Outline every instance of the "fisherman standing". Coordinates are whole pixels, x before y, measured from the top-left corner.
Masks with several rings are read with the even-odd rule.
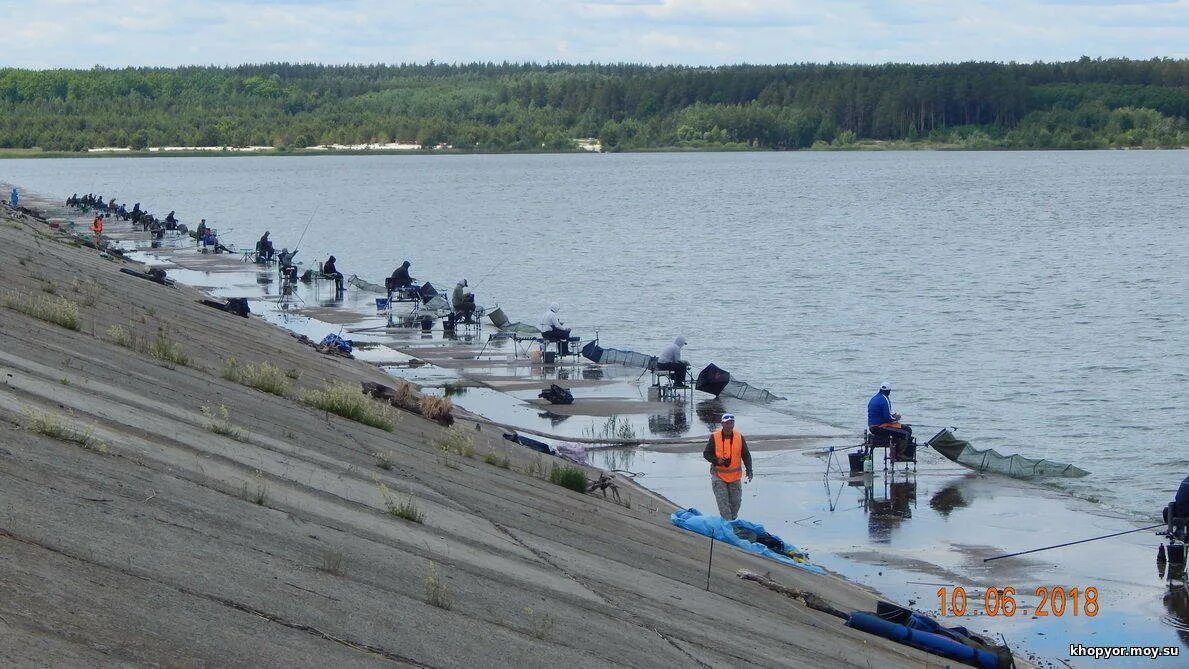
[[[561,327],[565,324],[559,318],[560,305],[554,301],[542,317],[540,325],[540,329],[544,340],[558,343],[559,355],[564,356],[569,355],[569,340],[571,329]]]
[[[104,218],[103,214],[97,214],[93,220],[91,228],[95,238],[95,243],[98,248],[104,227]]]
[[[712,433],[702,456],[713,466],[711,476],[712,488],[721,518],[728,520],[736,519],[741,506],[742,496],[742,478],[745,467],[747,480],[751,481],[753,477],[752,460],[743,435],[734,430],[735,418],[733,414],[726,413],[721,416],[721,429]]]
[[[675,388],[686,388],[686,379],[689,363],[680,359],[682,349],[686,344],[685,336],[677,336],[674,341],[663,349],[657,360],[656,369],[662,371],[671,371],[675,373]]]
[[[18,189],[14,187],[11,191],[10,198],[10,203],[12,208],[16,209],[19,204],[19,193]]]

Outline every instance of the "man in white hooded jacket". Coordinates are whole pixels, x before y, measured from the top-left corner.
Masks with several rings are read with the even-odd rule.
[[[559,350],[559,355],[564,356],[570,355],[568,345],[570,334],[570,329],[564,328],[559,316],[560,307],[557,302],[553,302],[542,317],[540,327],[544,340],[558,342]]]
[[[681,360],[681,350],[686,344],[685,336],[677,336],[673,342],[664,348],[658,358],[656,367],[659,371],[674,371],[675,387],[684,388],[689,363]]]

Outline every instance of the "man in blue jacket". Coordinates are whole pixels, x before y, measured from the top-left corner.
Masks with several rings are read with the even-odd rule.
[[[870,432],[877,436],[887,436],[897,441],[905,440],[911,436],[912,432],[911,427],[900,422],[901,414],[893,412],[890,397],[892,389],[890,383],[883,383],[877,393],[868,402],[868,424]]]

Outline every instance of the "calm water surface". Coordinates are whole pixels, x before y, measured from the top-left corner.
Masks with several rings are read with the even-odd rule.
[[[267,228],[279,246],[293,246],[309,221],[299,258],[309,262],[335,253],[341,269],[377,282],[407,257],[416,275],[446,288],[465,276],[485,305],[500,304],[513,319],[535,323],[549,301],[558,300],[569,323],[587,338],[598,328],[603,345],[654,352],[678,333],[690,339],[685,356],[699,366],[712,361],[739,377],[788,397],[786,409],[800,416],[862,431],[866,400],[883,380],[895,384],[894,404],[926,437],[940,426],[955,425],[974,445],[1077,463],[1093,476],[1061,486],[1130,514],[1151,517],[1189,470],[1189,330],[1186,326],[1189,243],[1189,152],[892,153],[783,153],[496,156],[371,156],[20,160],[0,161],[0,179],[52,197],[91,191],[134,202],[162,216],[173,208],[188,225],[204,216],[230,240],[249,246]]]

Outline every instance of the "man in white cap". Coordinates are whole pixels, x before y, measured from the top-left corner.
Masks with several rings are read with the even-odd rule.
[[[721,517],[727,520],[736,520],[741,504],[742,494],[742,478],[745,467],[748,482],[753,478],[752,460],[743,436],[734,430],[735,418],[733,414],[725,413],[721,419],[721,430],[712,433],[702,456],[712,465],[711,472],[712,488]]]
[[[672,343],[666,346],[658,357],[656,366],[657,370],[674,372],[675,388],[685,388],[686,375],[690,364],[680,359],[682,349],[686,344],[685,336],[678,336]]]
[[[892,387],[890,383],[884,382],[880,387],[878,392],[868,401],[868,424],[870,432],[874,435],[884,437],[889,437],[896,440],[904,440],[911,436],[912,431],[910,426],[901,423],[901,413],[893,412],[890,397]]]

